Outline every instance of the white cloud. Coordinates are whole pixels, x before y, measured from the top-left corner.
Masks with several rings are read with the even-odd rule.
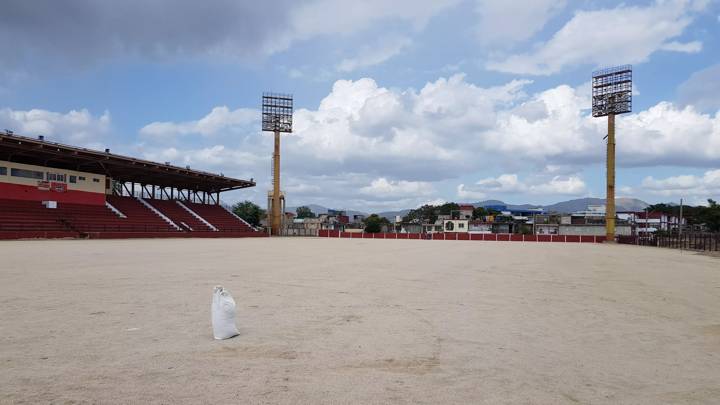
[[[316,0],[299,5],[292,13],[289,32],[284,40],[286,43],[292,40],[302,40],[321,35],[334,34],[347,35],[367,29],[372,24],[385,22],[389,20],[398,20],[411,23],[415,29],[421,29],[435,15],[459,3],[459,0],[398,0],[390,2],[383,0],[367,0],[363,1],[347,0]]]
[[[590,117],[588,89],[562,85],[530,95],[523,91],[528,81],[513,81],[501,86],[482,88],[469,83],[462,74],[428,83],[419,90],[384,89],[371,79],[337,81],[316,109],[296,110],[294,132],[283,137],[283,172],[291,174],[293,182],[284,183],[305,201],[326,205],[330,201],[356,202],[371,207],[404,208],[439,196],[431,190],[455,189],[461,177],[488,170],[500,170],[505,173],[534,173],[523,179],[511,174],[457,187],[457,194],[464,199],[492,197],[497,193],[523,193],[531,195],[581,195],[586,193],[587,186],[577,175],[579,168],[595,165],[601,172],[605,156],[606,120]],[[692,107],[682,108],[665,101],[642,111],[617,118],[618,167],[659,166],[677,166],[715,168],[720,160],[720,114],[702,114]],[[259,123],[245,126],[237,123],[230,110],[223,114],[207,114],[220,117],[210,128],[232,128],[233,144],[218,144],[218,138],[193,137],[192,142],[209,144],[201,147],[167,148],[166,140],[146,137],[147,141],[163,144],[157,149],[147,149],[142,152],[157,155],[154,160],[178,162],[196,167],[222,171],[227,174],[257,178],[260,190],[268,189],[272,138],[258,135]],[[165,124],[176,132],[202,131],[198,121]],[[323,193],[315,192],[301,184],[318,186]]]
[[[678,89],[678,96],[681,103],[685,105],[691,105],[701,111],[709,111],[714,112],[720,110],[720,64],[716,64],[692,74],[689,79],[680,85]]]
[[[344,72],[351,72],[358,69],[374,66],[382,63],[400,53],[412,44],[412,40],[406,37],[399,37],[384,37],[380,44],[370,47],[365,47],[359,50],[356,57],[343,59],[337,66],[337,70]]]
[[[102,2],[71,0],[64,2],[64,7],[57,7],[54,0],[37,0],[32,8],[28,8],[23,1],[4,2],[0,20],[0,49],[3,55],[0,65],[13,67],[36,62],[35,56],[42,55],[49,62],[42,65],[55,64],[59,61],[72,66],[91,64],[110,59],[126,57],[153,60],[173,60],[193,58],[205,58],[249,61],[286,50],[295,43],[323,36],[356,34],[377,25],[390,23],[408,25],[415,30],[421,30],[432,17],[456,4],[460,0],[397,0],[390,2],[382,0],[322,0],[294,1],[290,0],[242,1],[208,0],[201,3],[190,1],[154,0],[151,4],[138,0],[115,2]]]
[[[680,108],[669,102],[661,102],[647,110],[634,114],[624,116],[618,126],[618,153],[624,166],[639,166],[670,165],[704,167],[715,167],[720,159],[720,112],[713,115],[701,114],[691,106]]]
[[[295,130],[292,137],[305,152],[320,161],[349,165],[363,164],[362,171],[372,166],[388,175],[411,180],[408,176],[424,176],[430,172],[439,177],[450,171],[462,168],[470,162],[475,152],[467,148],[469,141],[483,130],[494,126],[498,110],[526,96],[521,90],[527,81],[513,81],[503,86],[480,88],[465,81],[463,75],[455,75],[447,79],[442,78],[426,85],[418,92],[413,90],[397,91],[380,87],[371,78],[352,81],[341,80],[336,82],[331,93],[321,103],[317,110],[299,109],[295,115]]]
[[[444,199],[440,198],[435,198],[437,199],[428,200],[416,205],[416,208],[425,205],[440,206],[448,202]]]
[[[521,193],[525,194],[550,196],[555,195],[580,195],[587,192],[587,188],[585,182],[577,176],[555,176],[548,180],[537,177],[530,179],[522,180],[515,174],[503,174],[495,178],[487,178],[479,180],[475,184],[467,186],[461,183],[457,189],[459,198],[485,198],[488,196],[496,196],[506,194],[517,194]]]
[[[586,110],[591,101],[576,89],[561,85],[534,95],[527,103],[542,103],[546,114],[533,114],[530,118],[514,110],[499,113],[496,125],[485,134],[486,148],[502,155],[521,157],[531,161],[552,165],[600,163],[604,158],[605,147],[602,140],[606,133],[606,119],[591,118]],[[625,167],[661,165],[708,167],[715,165],[720,157],[720,115],[712,116],[700,113],[692,107],[681,108],[667,102],[661,102],[647,110],[621,116],[616,120],[618,164]]]
[[[462,174],[492,168],[513,173],[539,171],[548,176],[572,176],[578,167],[604,162],[606,120],[590,117],[588,90],[561,85],[529,96],[523,90],[528,81],[512,81],[502,86],[483,88],[467,82],[462,74],[428,83],[420,91],[387,89],[366,78],[355,81],[339,80],[317,108],[296,110],[294,118],[294,132],[283,137],[283,168],[302,174],[351,172],[364,174],[373,179],[383,178],[425,182],[457,178]],[[720,159],[720,115],[705,115],[690,107],[681,108],[671,103],[662,102],[643,111],[617,117],[618,166],[623,167],[666,165],[701,167],[714,167]],[[258,135],[257,111],[251,109],[230,111],[225,107],[218,107],[198,121],[153,123],[143,128],[140,133],[157,137],[193,133],[205,134],[232,133],[238,142],[222,153],[210,153],[207,158],[235,149],[266,159],[271,153],[271,138]],[[261,167],[263,172],[269,171],[269,161]]]
[[[382,177],[374,180],[367,186],[360,189],[361,193],[378,198],[388,198],[427,196],[433,194],[435,191],[431,183],[427,182],[411,181],[399,180],[401,181],[392,181]]]
[[[702,176],[690,175],[685,175],[673,176],[662,179],[656,179],[651,176],[646,177],[642,182],[639,188],[652,194],[668,197],[673,196],[684,196],[697,199],[716,198],[720,195],[720,169],[707,171]]]
[[[701,44],[695,41],[688,44],[681,44],[671,40],[681,35],[693,20],[693,12],[704,6],[700,3],[687,0],[657,0],[647,7],[622,5],[615,8],[592,11],[580,11],[549,40],[530,52],[510,56],[504,59],[490,61],[485,65],[488,69],[517,74],[547,75],[556,73],[568,66],[587,64],[603,66],[629,63],[634,64],[644,62],[655,52],[662,49],[685,52],[696,50]]]
[[[530,185],[529,190],[530,194],[551,195],[581,195],[587,193],[587,188],[585,182],[577,176],[556,176],[547,182],[538,184]]]
[[[199,169],[224,171],[227,173],[237,173],[240,171],[245,171],[250,168],[255,168],[260,164],[266,163],[266,158],[245,150],[229,148],[223,145],[214,145],[195,149],[185,149],[179,150],[174,147],[156,150],[148,150],[143,153],[144,157],[149,160],[161,162],[170,162],[175,165],[182,166],[189,165],[195,169]]]
[[[322,188],[316,184],[300,183],[294,182],[287,186],[283,187],[283,190],[290,193],[293,193],[295,196],[300,195],[319,194],[323,192]]]
[[[343,208],[357,208],[372,212],[376,212],[417,206],[423,201],[435,194],[435,190],[432,184],[428,182],[416,182],[401,180],[392,180],[385,178],[371,178],[365,174],[344,172],[334,175],[308,176],[291,173],[285,181],[287,185],[282,187],[290,198],[308,203],[320,204],[328,207]]]
[[[528,187],[519,181],[517,174],[503,174],[496,178],[488,178],[480,180],[475,184],[477,189],[485,190],[489,192],[506,193],[515,193],[525,191]]]
[[[677,52],[688,53],[697,53],[702,51],[703,46],[700,41],[693,41],[685,43],[674,41],[663,44],[659,49],[661,50]]]
[[[480,18],[478,23],[477,34],[480,42],[485,45],[493,47],[506,46],[510,43],[522,41],[529,39],[546,25],[548,20],[554,16],[566,6],[567,0],[536,0],[523,2],[517,1],[495,0],[476,0],[476,11]]]
[[[106,111],[99,117],[94,116],[86,109],[72,110],[67,113],[60,113],[41,109],[21,110],[14,110],[4,107],[0,112],[0,128],[11,130],[20,135],[31,136],[44,135],[46,140],[70,143],[78,145],[97,148],[98,144],[110,129],[110,113]]]
[[[171,122],[153,122],[141,128],[140,133],[142,135],[161,138],[192,134],[201,134],[207,136],[214,135],[228,131],[236,131],[245,129],[259,120],[260,111],[254,109],[240,108],[232,111],[226,106],[220,106],[212,109],[212,111],[204,117],[198,120],[177,123]]]
[[[481,200],[486,198],[489,196],[483,191],[473,190],[469,189],[463,184],[459,184],[457,187],[457,197],[464,201],[473,200]]]

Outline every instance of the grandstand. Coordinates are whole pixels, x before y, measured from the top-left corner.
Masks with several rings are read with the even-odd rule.
[[[46,141],[42,136],[36,139],[8,133],[0,134],[0,239],[41,238],[116,238],[151,237],[242,237],[267,236],[232,213],[220,204],[220,194],[226,191],[256,186],[254,182],[201,171],[113,154],[108,149],[102,152]]]

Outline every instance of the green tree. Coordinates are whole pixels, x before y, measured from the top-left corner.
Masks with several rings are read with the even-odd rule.
[[[451,203],[446,203],[439,206],[437,210],[438,214],[443,215],[451,215],[453,211],[458,211],[460,206],[456,203],[450,202]]]
[[[708,230],[712,232],[720,232],[720,205],[714,199],[708,199],[708,206],[695,206],[683,205],[683,218],[691,225],[702,225]],[[680,206],[675,204],[660,203],[648,206],[646,210],[650,213],[655,212],[660,212],[670,215],[679,216]]]
[[[708,207],[697,207],[698,211],[696,215],[696,222],[704,224],[707,229],[712,232],[720,232],[720,205],[716,201],[712,199],[708,199]]]
[[[431,205],[426,204],[416,209],[409,211],[407,215],[403,218],[403,222],[412,222],[417,220],[417,222],[421,222],[427,221],[433,224],[437,219],[436,207]]]
[[[498,216],[503,214],[499,211],[494,209],[487,209],[487,215]]]
[[[378,233],[382,231],[382,226],[391,224],[387,219],[388,218],[381,217],[376,214],[373,214],[369,216],[364,220],[365,227],[364,231],[368,233]]]
[[[490,214],[489,213],[484,207],[475,207],[473,211],[472,218],[475,219],[481,219],[486,216]]]
[[[265,216],[265,210],[262,209],[257,205],[250,201],[246,200],[247,201],[239,202],[232,207],[232,211],[241,218],[250,224],[254,226],[259,226],[261,221]]]
[[[650,212],[659,212],[667,214],[677,214],[679,211],[679,207],[664,203],[658,203],[660,204],[655,204],[647,206],[647,211]]]
[[[309,207],[305,206],[301,206],[296,209],[297,218],[301,219],[304,218],[315,218],[316,216],[311,210]]]

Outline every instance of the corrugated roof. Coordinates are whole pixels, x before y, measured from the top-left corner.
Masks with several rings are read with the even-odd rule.
[[[128,182],[209,192],[213,193],[256,186],[254,181],[231,178],[223,175],[202,171],[120,155],[83,148],[7,133],[0,133],[0,160],[102,174],[122,182]]]

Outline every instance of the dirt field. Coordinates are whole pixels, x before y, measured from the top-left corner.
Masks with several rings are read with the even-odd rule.
[[[0,403],[336,403],[459,403],[598,404],[717,403],[720,399],[720,258],[664,249],[586,244],[432,241],[304,239],[263,239],[78,241],[34,241],[0,242]],[[210,320],[211,287],[222,283],[237,299],[240,336],[226,341],[213,341]]]

